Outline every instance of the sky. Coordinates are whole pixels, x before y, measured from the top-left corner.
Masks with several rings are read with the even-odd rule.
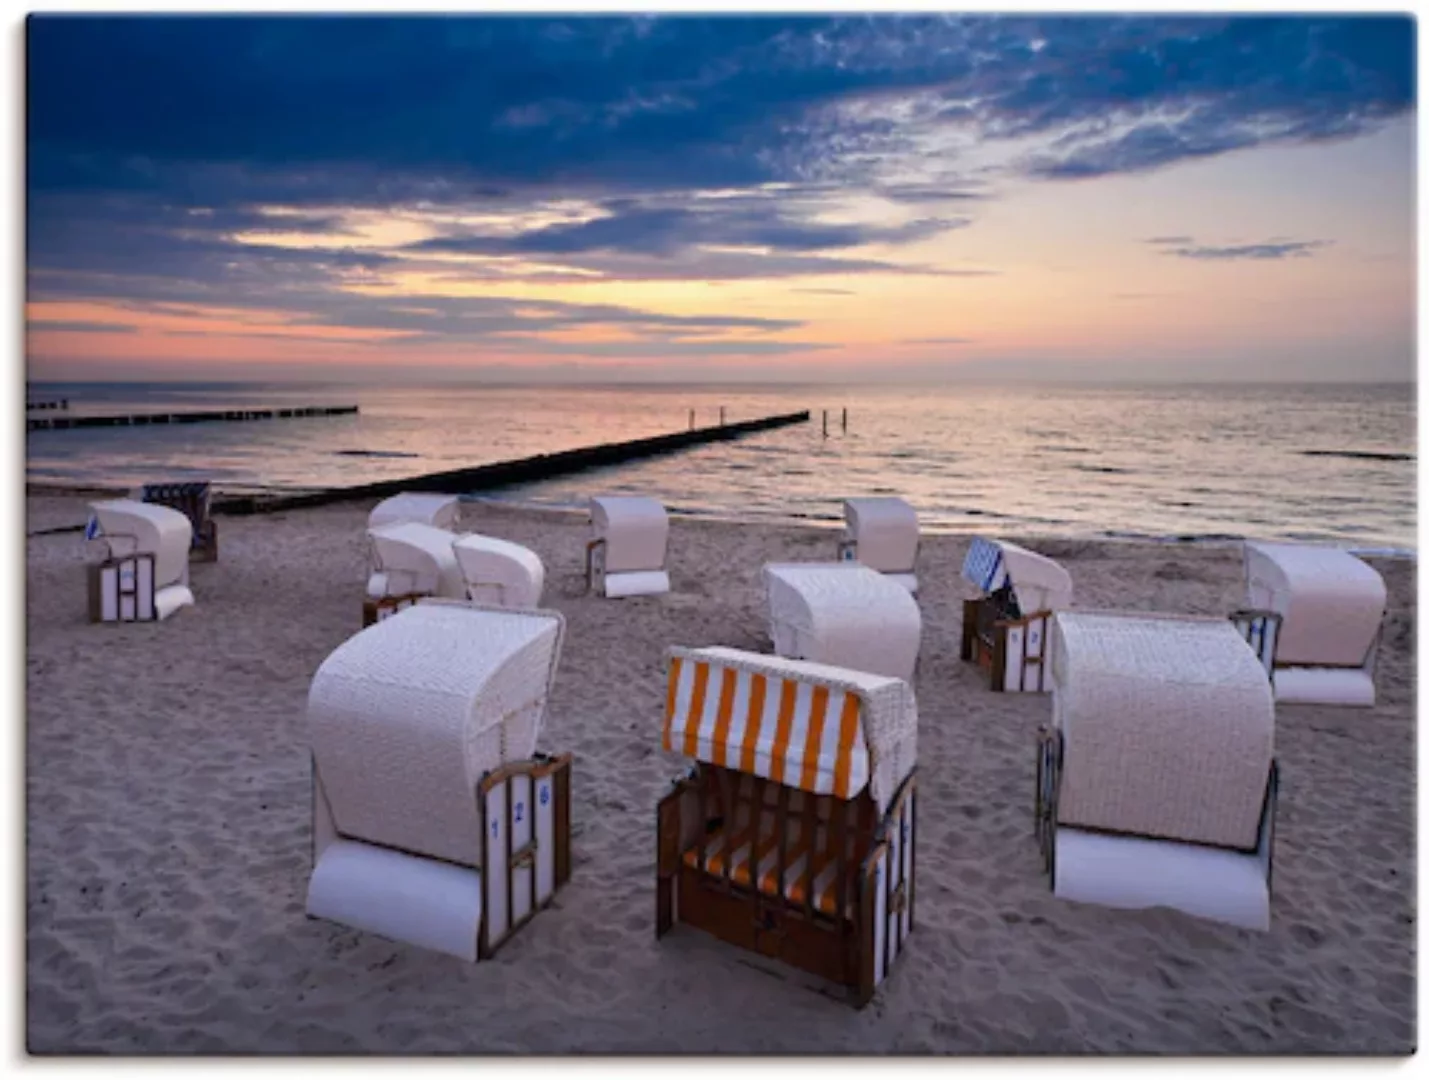
[[[26,354],[29,379],[287,379],[591,381],[1306,380],[1397,381],[1415,378],[1415,25],[1408,16],[583,16],[31,16],[26,25]]]

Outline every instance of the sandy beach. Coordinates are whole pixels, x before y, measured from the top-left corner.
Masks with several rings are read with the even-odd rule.
[[[916,930],[896,971],[862,1012],[810,978],[682,927],[657,944],[654,934],[655,803],[682,765],[658,746],[664,696],[663,649],[673,644],[769,649],[759,568],[764,561],[832,558],[831,530],[674,519],[670,595],[615,602],[584,594],[583,517],[468,503],[459,526],[522,543],[547,566],[545,605],[564,612],[569,629],[542,746],[574,753],[573,878],[553,904],[488,962],[472,964],[304,917],[310,846],[310,787],[303,707],[317,665],[360,626],[367,503],[254,517],[220,518],[220,561],[191,568],[197,605],[158,625],[91,625],[86,620],[85,543],[75,531],[27,540],[26,895],[26,1034],[30,1053],[449,1054],[517,1053],[1406,1054],[1416,1047],[1415,690],[1415,561],[1371,558],[1390,589],[1374,710],[1280,706],[1275,743],[1281,769],[1271,932],[1257,935],[1166,910],[1130,912],[1071,904],[1052,898],[1031,830],[1035,731],[1051,712],[1048,696],[991,693],[982,674],[959,659],[964,537],[925,537],[920,558],[923,641],[918,679],[920,803]],[[1072,571],[1078,606],[1224,615],[1242,599],[1238,548],[1050,540],[1028,542]],[[84,522],[86,500],[74,494],[29,494],[27,532]]]

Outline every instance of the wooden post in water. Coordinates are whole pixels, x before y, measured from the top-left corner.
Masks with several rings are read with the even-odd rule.
[[[828,432],[827,428],[828,426],[828,410],[825,408],[822,412],[822,434],[824,438],[827,438]]]
[[[689,429],[694,431],[695,425],[695,409],[689,409]]]
[[[848,424],[848,410],[846,406],[842,410],[842,429],[845,434],[847,432]]]
[[[722,428],[725,424],[725,407],[720,405],[719,418],[719,424]]]

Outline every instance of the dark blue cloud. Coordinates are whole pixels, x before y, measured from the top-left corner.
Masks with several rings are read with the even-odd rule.
[[[624,202],[606,207],[612,213],[579,223],[551,225],[511,235],[471,232],[434,238],[409,245],[411,251],[496,255],[567,255],[610,251],[665,256],[699,245],[766,248],[790,253],[850,248],[873,243],[906,244],[931,237],[969,224],[967,219],[928,218],[893,227],[828,223],[792,218],[771,201],[764,206],[726,205],[720,200],[701,210],[672,207],[649,207]]]
[[[985,137],[1057,133],[1121,113],[1131,130],[1094,136],[1074,152],[1030,165],[1043,176],[1075,176],[1146,167],[1275,138],[1312,138],[1346,134],[1412,107],[1415,93],[1413,23],[1408,17],[1241,16],[1224,18],[978,17],[713,18],[375,17],[132,17],[63,15],[29,18],[28,108],[31,187],[172,189],[183,172],[199,194],[250,191],[264,198],[398,200],[434,193],[469,199],[513,185],[599,185],[632,188],[754,184],[855,167],[857,155],[904,146],[909,126],[877,106],[899,96],[927,98],[922,118],[969,126]],[[834,107],[868,105],[860,117]]]

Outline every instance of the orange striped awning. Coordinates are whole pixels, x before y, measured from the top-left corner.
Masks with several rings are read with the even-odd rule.
[[[670,657],[664,749],[814,793],[850,799],[868,784],[870,764],[861,724],[861,699],[855,693],[807,675],[778,672],[776,660],[767,673],[682,651]]]

